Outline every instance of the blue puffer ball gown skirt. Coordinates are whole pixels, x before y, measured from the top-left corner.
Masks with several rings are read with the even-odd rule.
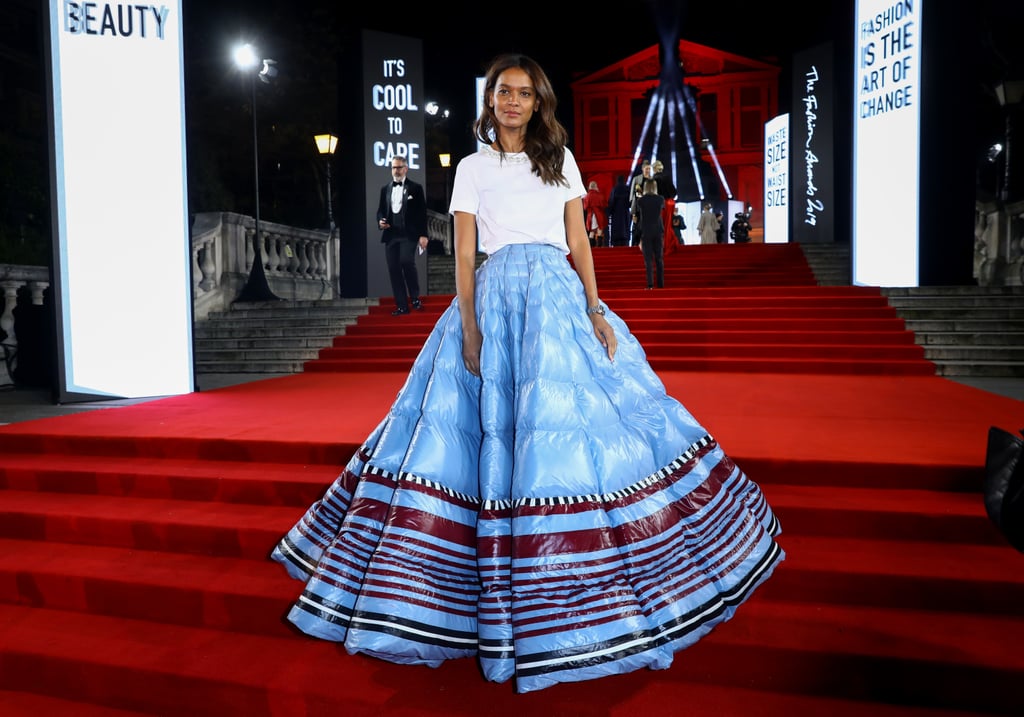
[[[309,635],[344,643],[345,649],[400,663],[439,664],[446,659],[476,656],[487,679],[502,682],[514,677],[519,692],[640,669],[669,667],[674,652],[689,646],[729,617],[785,556],[774,539],[781,529],[763,495],[678,401],[668,395],[627,326],[610,310],[607,317],[620,343],[613,363],[595,337],[581,283],[564,254],[552,246],[513,245],[496,252],[477,269],[476,311],[483,338],[481,378],[468,373],[461,358],[461,317],[455,300],[438,320],[389,412],[320,501],[314,504],[274,550],[273,557],[306,585],[288,618]]]

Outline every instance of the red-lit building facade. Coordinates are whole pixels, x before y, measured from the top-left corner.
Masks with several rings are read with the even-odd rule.
[[[678,155],[676,184],[682,201],[699,201],[701,188],[709,201],[733,199],[754,207],[754,224],[759,224],[763,177],[764,123],[778,113],[779,67],[682,40],[678,47],[684,84],[690,89],[700,121],[696,122],[688,109],[689,135],[677,125],[674,143]],[[574,114],[573,148],[586,183],[596,180],[602,193],[609,193],[617,175],[630,176],[636,154],[648,120],[651,97],[660,82],[662,71],[657,44],[614,64],[575,80],[571,85]],[[690,143],[704,182],[694,183]],[[667,137],[658,145],[657,158],[662,158],[669,150]],[[641,154],[648,158],[652,151],[642,148]]]

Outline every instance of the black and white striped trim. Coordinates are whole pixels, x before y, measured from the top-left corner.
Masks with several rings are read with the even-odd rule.
[[[536,498],[522,498],[514,500],[488,500],[482,502],[482,511],[501,511],[524,507],[548,507],[570,505],[591,502],[612,502],[626,498],[646,489],[666,479],[682,468],[704,448],[714,443],[714,439],[710,435],[706,435],[696,441],[681,454],[659,470],[627,487],[617,491],[603,494],[590,494],[574,496],[563,496]]]

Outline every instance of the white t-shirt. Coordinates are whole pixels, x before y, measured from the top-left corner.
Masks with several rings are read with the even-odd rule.
[[[570,150],[566,148],[562,171],[569,185],[547,185],[532,171],[529,159],[525,153],[506,153],[504,161],[497,151],[486,147],[462,159],[457,166],[449,212],[465,212],[476,216],[479,249],[489,255],[510,244],[547,243],[568,252],[564,221],[565,203],[586,193],[578,166]]]

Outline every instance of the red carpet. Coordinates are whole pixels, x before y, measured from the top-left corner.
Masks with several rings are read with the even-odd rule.
[[[662,371],[664,381],[764,490],[782,522],[788,559],[734,619],[677,657],[674,666],[516,696],[510,686],[485,683],[470,659],[433,670],[349,656],[337,646],[299,636],[281,620],[301,586],[266,558],[273,545],[323,489],[382,416],[405,378],[403,371],[315,371],[212,391],[0,427],[0,715],[43,715],[620,715],[653,714],[794,716],[1024,714],[1024,557],[1008,546],[985,516],[980,489],[987,427],[1024,428],[1024,404],[927,375],[903,375],[897,362],[892,372]],[[625,290],[609,304],[645,299]]]
[[[878,289],[867,287],[817,287],[798,245],[735,245],[691,246],[667,259],[665,289],[646,291],[642,256],[637,248],[603,248],[593,252],[601,297],[623,318],[644,346],[655,371],[705,371],[890,375],[934,375],[935,369]],[[306,371],[352,371],[407,370],[417,354],[427,332],[454,297],[448,296],[431,296],[425,310],[394,320],[389,305],[376,307],[306,366]]]

